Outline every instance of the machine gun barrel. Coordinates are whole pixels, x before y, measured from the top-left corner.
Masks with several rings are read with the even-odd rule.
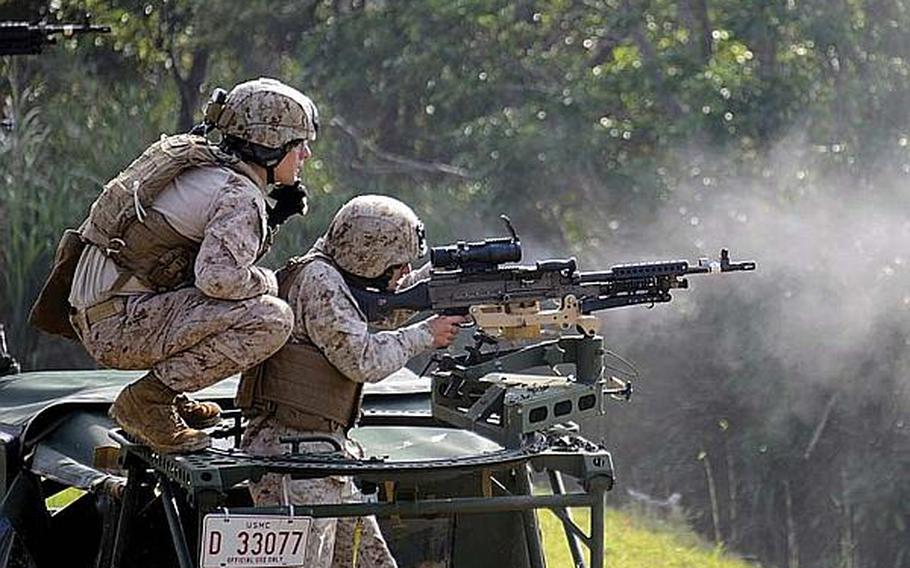
[[[606,271],[584,272],[579,274],[579,281],[583,283],[605,282],[651,278],[672,277],[681,277],[693,274],[699,274],[722,273],[740,271],[752,271],[756,269],[756,263],[752,261],[735,262],[730,261],[728,249],[721,249],[718,261],[710,261],[706,258],[701,258],[694,267],[686,260],[663,261],[619,264],[612,267]]]
[[[481,314],[489,321],[525,322],[513,325],[524,325],[532,321],[542,321],[544,325],[575,321],[596,311],[634,305],[664,303],[672,300],[671,289],[688,288],[687,275],[755,270],[755,262],[731,262],[728,251],[724,248],[715,262],[701,259],[694,265],[684,260],[622,264],[615,265],[606,271],[578,272],[575,258],[539,261],[535,266],[513,265],[496,265],[477,270],[472,268],[435,270],[430,278],[398,292],[384,292],[351,286],[353,294],[369,321],[377,321],[400,309],[416,311],[429,310],[446,314],[471,314],[476,321]],[[540,303],[550,301],[562,303],[556,311],[540,311]],[[538,312],[529,316],[527,309]],[[488,306],[501,307],[491,311]]]
[[[605,271],[581,272],[578,277],[581,283],[599,283],[651,278],[675,276],[692,273],[688,261],[680,260],[676,261],[654,262],[619,264]]]
[[[0,55],[24,55],[41,53],[45,45],[51,45],[56,43],[56,36],[71,37],[76,34],[97,33],[110,33],[110,26],[94,25],[87,22],[50,25],[43,23],[32,24],[27,22],[19,22],[9,21],[0,23]]]

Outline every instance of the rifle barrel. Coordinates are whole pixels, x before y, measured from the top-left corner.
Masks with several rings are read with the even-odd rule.
[[[98,33],[110,33],[111,27],[86,23],[77,24],[69,23],[49,25],[44,23],[32,24],[27,22],[5,21],[0,23],[0,55],[25,55],[41,53],[44,46],[56,43],[54,36],[59,35],[66,37],[71,37],[77,34]]]
[[[605,271],[580,272],[578,276],[580,283],[613,282],[619,281],[672,276],[682,276],[686,274],[709,272],[708,267],[692,267],[686,260],[667,261],[623,264],[616,265]]]

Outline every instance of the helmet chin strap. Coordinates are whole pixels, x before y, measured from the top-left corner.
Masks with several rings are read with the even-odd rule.
[[[275,170],[287,154],[288,149],[285,147],[275,149],[263,146],[230,136],[225,136],[220,143],[221,148],[235,155],[243,160],[257,165],[265,169],[267,185],[271,185],[275,183]]]
[[[348,285],[362,289],[375,289],[381,291],[386,291],[391,283],[392,270],[388,269],[382,274],[376,277],[372,278],[361,277],[343,269],[335,264],[336,270],[337,268]]]

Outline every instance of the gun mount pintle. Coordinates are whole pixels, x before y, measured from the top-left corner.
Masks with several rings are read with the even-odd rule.
[[[432,413],[435,418],[453,426],[478,433],[505,447],[518,447],[551,428],[605,415],[607,399],[629,399],[632,391],[632,384],[605,375],[603,338],[595,335],[570,335],[514,349],[483,352],[476,350],[462,356],[440,355],[435,370],[430,373],[432,384]],[[558,372],[557,366],[574,366],[569,375]],[[541,368],[550,368],[550,373],[533,372]]]

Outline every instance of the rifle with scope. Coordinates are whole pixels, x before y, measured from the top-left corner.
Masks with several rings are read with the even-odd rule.
[[[26,22],[4,21],[0,23],[0,56],[7,55],[19,55],[40,54],[45,46],[56,44],[57,40],[56,36],[61,35],[68,38],[77,34],[96,33],[110,33],[110,26],[93,25],[89,23],[89,19],[87,16],[83,23],[75,24],[71,23],[51,25],[42,22],[34,24]]]
[[[632,305],[665,303],[672,301],[671,290],[688,288],[687,276],[756,270],[756,262],[731,262],[728,250],[723,249],[715,262],[702,257],[693,265],[684,260],[619,264],[603,271],[582,272],[578,270],[575,258],[537,261],[533,266],[515,264],[521,261],[521,243],[507,216],[502,216],[512,236],[467,243],[463,241],[430,249],[431,277],[400,291],[390,292],[366,288],[352,283],[352,293],[369,321],[379,321],[395,310],[429,311],[449,315],[470,315],[479,330],[494,337],[502,336],[508,339],[533,338],[539,336],[542,327],[555,327],[565,330],[574,327],[588,336],[596,334],[598,322],[593,312]]]

